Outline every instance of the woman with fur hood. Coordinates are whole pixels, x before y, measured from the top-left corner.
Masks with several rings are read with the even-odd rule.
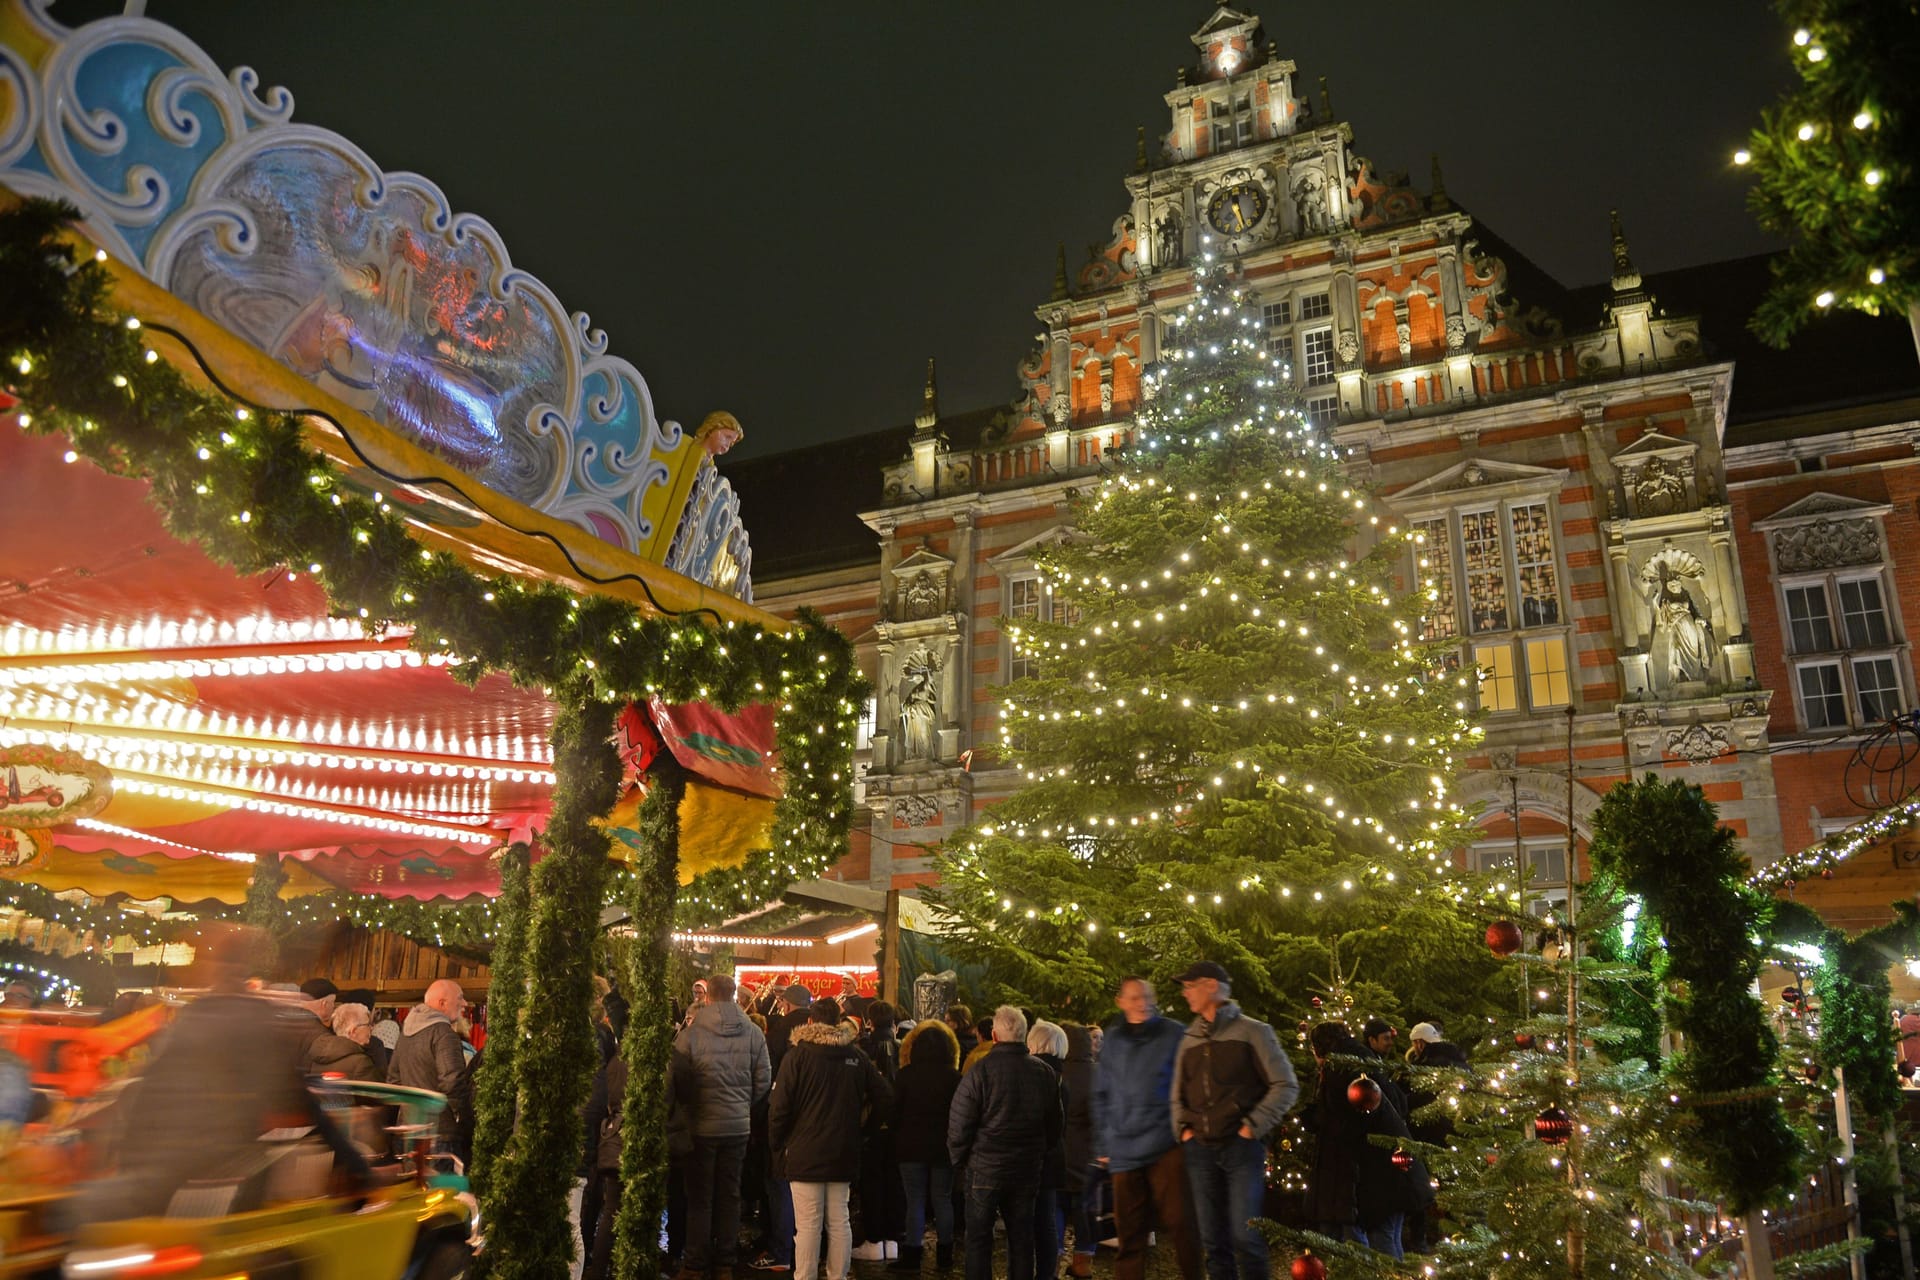
[[[850,1186],[858,1178],[865,1133],[890,1113],[893,1092],[868,1057],[854,1046],[851,1024],[843,1024],[836,1000],[813,1001],[806,1024],[795,1029],[771,1093],[768,1132],[776,1176],[790,1184],[795,1224],[794,1280],[815,1280],[823,1221],[828,1233],[828,1280],[848,1280],[852,1245],[848,1203]]]
[[[921,1271],[928,1199],[931,1194],[936,1232],[936,1264],[942,1272],[953,1266],[954,1213],[951,1166],[945,1138],[953,1097],[959,1083],[960,1045],[952,1029],[939,1019],[918,1022],[900,1048],[895,1117],[896,1151],[906,1206],[905,1234],[893,1269],[917,1275]]]

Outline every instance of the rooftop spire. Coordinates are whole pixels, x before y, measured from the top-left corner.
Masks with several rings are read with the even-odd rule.
[[[927,361],[922,410],[915,418],[916,431],[924,432],[931,431],[938,421],[937,392],[935,369],[935,358],[930,356]]]
[[[1145,172],[1150,168],[1144,126],[1136,126],[1136,155],[1135,159],[1136,171]]]
[[[1066,300],[1069,296],[1069,287],[1064,246],[1064,242],[1058,244],[1054,280],[1051,300],[1058,301]]]
[[[1431,183],[1430,206],[1433,211],[1444,211],[1452,208],[1451,202],[1445,188],[1440,158],[1437,153],[1433,153],[1431,160]]]
[[[1616,293],[1628,292],[1640,288],[1643,279],[1631,259],[1629,247],[1623,229],[1619,211],[1615,209],[1610,211],[1612,260],[1612,286]]]
[[[1321,74],[1318,78],[1320,94],[1320,111],[1324,122],[1333,120],[1333,114],[1329,85],[1327,76]]]

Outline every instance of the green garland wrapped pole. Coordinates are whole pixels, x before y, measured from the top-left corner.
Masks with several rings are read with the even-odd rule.
[[[671,943],[679,869],[679,806],[687,786],[685,770],[665,752],[649,771],[649,789],[638,814],[640,837],[629,909],[634,937],[629,953],[629,974],[633,1001],[622,1050],[629,1073],[623,1111],[622,1200],[617,1222],[613,1265],[617,1280],[639,1280],[660,1274],[657,1224],[666,1206],[668,1161],[666,1080],[675,1032],[670,989]]]
[[[262,977],[274,977],[279,961],[279,939],[286,930],[286,913],[279,895],[288,880],[287,872],[277,857],[262,855],[255,862],[240,915],[243,922],[259,930],[254,966]]]
[[[556,781],[546,835],[547,852],[532,874],[531,909],[525,959],[530,980],[515,1059],[517,1123],[504,1153],[490,1172],[482,1216],[489,1229],[488,1274],[494,1280],[566,1280],[575,1250],[566,1205],[582,1149],[581,1111],[589,1092],[598,1057],[590,1019],[594,945],[609,857],[609,838],[595,821],[610,812],[616,798],[621,765],[610,741],[615,709],[595,699],[586,681],[572,681],[557,690],[553,745]]]
[[[475,1194],[484,1197],[496,1163],[509,1142],[515,1123],[516,1080],[515,1069],[526,980],[525,954],[530,906],[530,851],[524,843],[516,843],[497,856],[501,874],[501,890],[497,901],[496,930],[490,965],[491,975],[488,1003],[488,1040],[475,1081],[475,1134],[469,1175]]]
[[[1595,869],[1644,901],[1646,917],[1639,926],[1663,939],[1664,965],[1655,971],[1665,982],[1668,1024],[1684,1038],[1686,1049],[1667,1063],[1668,1077],[1677,1088],[1675,1145],[1697,1185],[1719,1197],[1734,1215],[1746,1218],[1750,1240],[1765,1240],[1760,1210],[1785,1200],[1798,1181],[1804,1152],[1787,1118],[1774,1075],[1777,1045],[1762,1008],[1749,992],[1764,957],[1756,936],[1766,900],[1745,885],[1746,859],[1699,786],[1647,775],[1642,781],[1618,784],[1604,796],[1594,822],[1590,854]]]

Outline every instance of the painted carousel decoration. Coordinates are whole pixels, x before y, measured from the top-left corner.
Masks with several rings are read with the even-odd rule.
[[[325,129],[293,122],[293,98],[285,88],[263,89],[248,67],[225,73],[180,32],[141,17],[113,17],[68,30],[29,0],[0,7],[0,183],[17,195],[55,198],[78,206],[86,234],[111,255],[344,405],[402,436],[470,480],[659,564],[727,593],[751,599],[746,538],[731,491],[710,460],[738,438],[738,425],[696,439],[656,413],[646,382],[581,312],[569,312],[543,283],[513,265],[495,229],[481,218],[452,210],[436,184],[415,174],[384,172],[352,142]]]

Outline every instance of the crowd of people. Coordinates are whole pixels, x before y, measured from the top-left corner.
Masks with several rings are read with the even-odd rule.
[[[1171,1250],[1183,1280],[1266,1280],[1269,1248],[1252,1221],[1268,1215],[1268,1145],[1302,1095],[1294,1070],[1272,1027],[1240,1010],[1223,967],[1200,961],[1178,978],[1191,1023],[1162,1015],[1152,982],[1128,976],[1115,989],[1116,1016],[1102,1026],[1056,1023],[1007,1005],[977,1020],[966,1005],[950,1005],[944,1018],[908,1023],[885,1001],[819,997],[800,984],[744,988],[725,975],[702,980],[674,1045],[668,1082],[670,1158],[667,1257],[676,1280],[732,1280],[740,1269],[844,1280],[856,1258],[919,1275],[931,1240],[935,1270],[964,1266],[965,1280],[991,1280],[1002,1243],[1007,1280],[1086,1278],[1099,1243],[1113,1240],[1115,1280],[1143,1280],[1150,1240]],[[1301,1120],[1316,1135],[1310,1214],[1316,1227],[1396,1256],[1422,1247],[1432,1184],[1418,1162],[1397,1161],[1372,1135],[1409,1136],[1409,1119],[1422,1102],[1381,1072],[1382,1103],[1369,1113],[1350,1107],[1345,1092],[1366,1060],[1393,1050],[1394,1030],[1372,1021],[1356,1039],[1337,1021],[1313,1027],[1310,1042],[1320,1073]],[[606,1276],[618,1203],[619,1115],[626,1071],[608,1039],[588,1118],[583,1172],[589,1172],[586,1280]],[[1409,1060],[1424,1065],[1465,1065],[1432,1024],[1414,1026]]]

